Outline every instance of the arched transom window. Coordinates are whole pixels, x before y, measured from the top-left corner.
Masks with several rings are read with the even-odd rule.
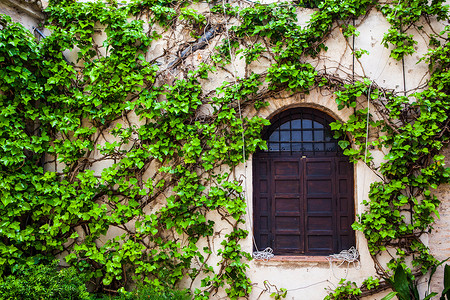
[[[310,108],[305,108],[301,109],[291,109],[283,112],[275,116],[271,121],[272,125],[264,131],[264,138],[267,142],[268,148],[268,152],[289,152],[300,153],[308,155],[323,155],[328,152],[332,155],[339,151],[338,141],[334,139],[329,124],[334,121],[331,117],[326,114]]]

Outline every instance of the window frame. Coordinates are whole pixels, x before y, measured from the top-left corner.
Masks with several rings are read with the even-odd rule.
[[[254,154],[252,166],[253,170],[253,218],[255,242],[254,249],[261,250],[268,246],[274,249],[274,255],[321,256],[336,253],[355,245],[355,233],[351,226],[355,219],[354,186],[354,167],[342,153],[337,140],[332,139],[336,146],[335,151],[295,151],[291,149],[280,151],[259,151]],[[311,250],[310,243],[310,238],[314,233],[310,234],[311,230],[310,221],[313,217],[304,215],[313,213],[308,211],[305,193],[299,197],[299,210],[304,209],[297,215],[285,211],[288,218],[298,217],[299,235],[301,240],[299,246],[303,241],[303,245],[295,249],[281,249],[277,236],[279,211],[274,211],[276,196],[273,192],[269,192],[266,205],[261,203],[261,194],[258,180],[275,181],[274,178],[261,179],[264,173],[258,163],[265,160],[272,161],[266,167],[271,170],[267,172],[273,172],[274,161],[285,158],[294,162],[298,159],[299,171],[298,183],[302,186],[302,190],[306,191],[305,184],[304,170],[300,170],[318,159],[329,163],[334,172],[331,179],[334,190],[340,189],[341,182],[347,181],[344,188],[347,190],[345,195],[340,192],[336,196],[332,196],[331,226],[332,246],[328,246],[327,250],[319,249]],[[329,123],[336,121],[332,117],[321,111],[310,108],[294,108],[282,112],[274,116],[271,120],[271,125],[264,128],[262,136],[266,141],[277,129],[287,122],[300,119],[319,120],[329,131]],[[268,240],[262,241],[264,226],[268,231]],[[262,207],[270,206],[263,217]],[[267,225],[262,226],[264,222],[260,221],[267,216]],[[330,245],[329,232],[327,232],[327,244]],[[267,189],[274,190],[272,181]],[[343,201],[347,208],[342,212]],[[327,219],[326,214],[322,213],[323,220]],[[337,174],[343,172],[349,172],[346,174]],[[271,177],[280,175],[267,175]],[[292,231],[293,227],[288,229]],[[330,227],[328,223],[328,231]]]

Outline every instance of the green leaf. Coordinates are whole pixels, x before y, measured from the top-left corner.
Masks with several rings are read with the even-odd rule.
[[[397,292],[390,292],[390,293],[381,299],[382,300],[389,300],[396,296],[397,294]]]

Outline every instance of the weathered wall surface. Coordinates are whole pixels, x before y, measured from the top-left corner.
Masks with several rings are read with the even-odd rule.
[[[338,28],[334,29],[326,43],[329,50],[310,62],[318,69],[346,79],[366,77],[385,87],[400,91],[408,91],[424,83],[427,77],[427,67],[425,63],[417,63],[419,57],[427,51],[428,41],[424,38],[418,40],[417,53],[410,57],[405,58],[405,65],[389,57],[390,51],[381,44],[384,34],[390,26],[381,13],[374,10],[366,18],[356,20],[355,24],[360,34],[354,41],[355,48],[368,50],[370,54],[354,60],[351,47],[353,40],[345,38]],[[325,257],[277,257],[269,261],[250,261],[248,274],[255,285],[250,299],[270,299],[270,294],[275,291],[275,287],[288,289],[287,299],[322,299],[326,294],[325,287],[334,288],[342,277],[360,284],[367,276],[376,276],[373,263],[367,248],[367,242],[361,233],[357,232],[356,245],[360,255],[360,262],[357,266],[344,264],[338,267],[335,263],[331,268]],[[317,89],[308,94],[298,94],[294,95],[284,94],[274,95],[269,101],[270,105],[258,112],[251,110],[243,112],[249,116],[257,114],[268,119],[275,114],[290,107],[313,107],[326,112],[335,118],[341,120],[347,120],[352,111],[348,110],[338,110],[332,92],[324,89]],[[429,239],[431,251],[440,259],[450,257],[450,186],[440,186],[436,191],[436,195],[443,201],[439,210],[441,217]],[[370,184],[379,178],[361,162],[354,166],[355,180],[355,204],[356,214],[361,212],[365,209],[361,202],[367,198]],[[8,15],[31,31],[39,22],[40,13],[28,13],[7,0],[0,3],[0,12]],[[235,178],[243,178],[248,205],[245,228],[252,232],[252,198],[253,194],[252,175],[252,160],[250,159],[244,164],[240,165]],[[156,57],[163,53],[164,49],[176,47],[177,43],[188,40],[188,34],[176,31],[164,33],[164,37],[153,45],[149,55]],[[225,36],[221,36],[214,39],[206,49],[197,51],[186,59],[185,64],[197,65],[208,56],[215,44]],[[209,90],[217,87],[225,80],[232,81],[231,73],[221,72],[212,75],[204,84]],[[242,60],[236,59],[231,72],[241,77],[245,72],[245,65]],[[269,65],[269,61],[262,59],[249,67],[256,72],[264,72]],[[305,24],[313,10],[299,9],[299,24]],[[440,290],[442,283],[442,271],[438,271],[434,278],[432,290]],[[253,243],[251,235],[241,243],[247,252],[253,252]],[[92,169],[99,173],[104,168],[110,166],[113,162],[103,162],[92,165]],[[194,7],[206,14],[210,6],[201,2]],[[220,232],[221,222],[220,216],[212,216],[217,223],[217,234],[222,236],[226,232]],[[379,163],[385,155],[381,152],[375,155]],[[450,149],[444,151],[450,165]],[[223,292],[212,297],[216,299],[224,298]],[[167,66],[174,57],[160,63]],[[371,297],[380,300],[386,293]],[[172,78],[165,78],[168,82],[177,76],[176,69]],[[107,236],[113,236],[120,233],[112,231]],[[137,119],[131,119],[132,124],[141,122]],[[435,22],[436,29],[442,25]],[[68,53],[68,57],[72,59],[72,54]],[[99,41],[105,37],[99,36]],[[99,140],[100,144],[106,141]]]
[[[40,1],[34,1],[12,0],[2,0],[0,3],[0,13],[10,16],[14,22],[20,23],[26,28],[32,32],[34,27],[38,27],[40,23],[44,20],[44,15],[41,11],[41,5]]]
[[[436,220],[432,233],[430,234],[429,241],[430,252],[440,261],[450,258],[450,185],[440,185],[436,191],[435,194],[441,202],[439,209],[440,219]],[[434,291],[441,291],[443,288],[443,265],[436,272],[432,279],[431,290]],[[450,148],[448,147],[442,152],[446,157],[446,165],[450,167]]]

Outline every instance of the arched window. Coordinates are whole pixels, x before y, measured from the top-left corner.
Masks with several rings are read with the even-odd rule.
[[[328,255],[355,246],[355,236],[351,226],[354,220],[354,199],[353,166],[343,154],[335,138],[334,140],[329,124],[335,120],[325,113],[311,108],[297,108],[283,111],[271,119],[271,124],[263,132],[263,137],[267,142],[269,150],[256,152],[253,157],[254,231],[256,245],[260,250],[270,246],[277,255]]]

